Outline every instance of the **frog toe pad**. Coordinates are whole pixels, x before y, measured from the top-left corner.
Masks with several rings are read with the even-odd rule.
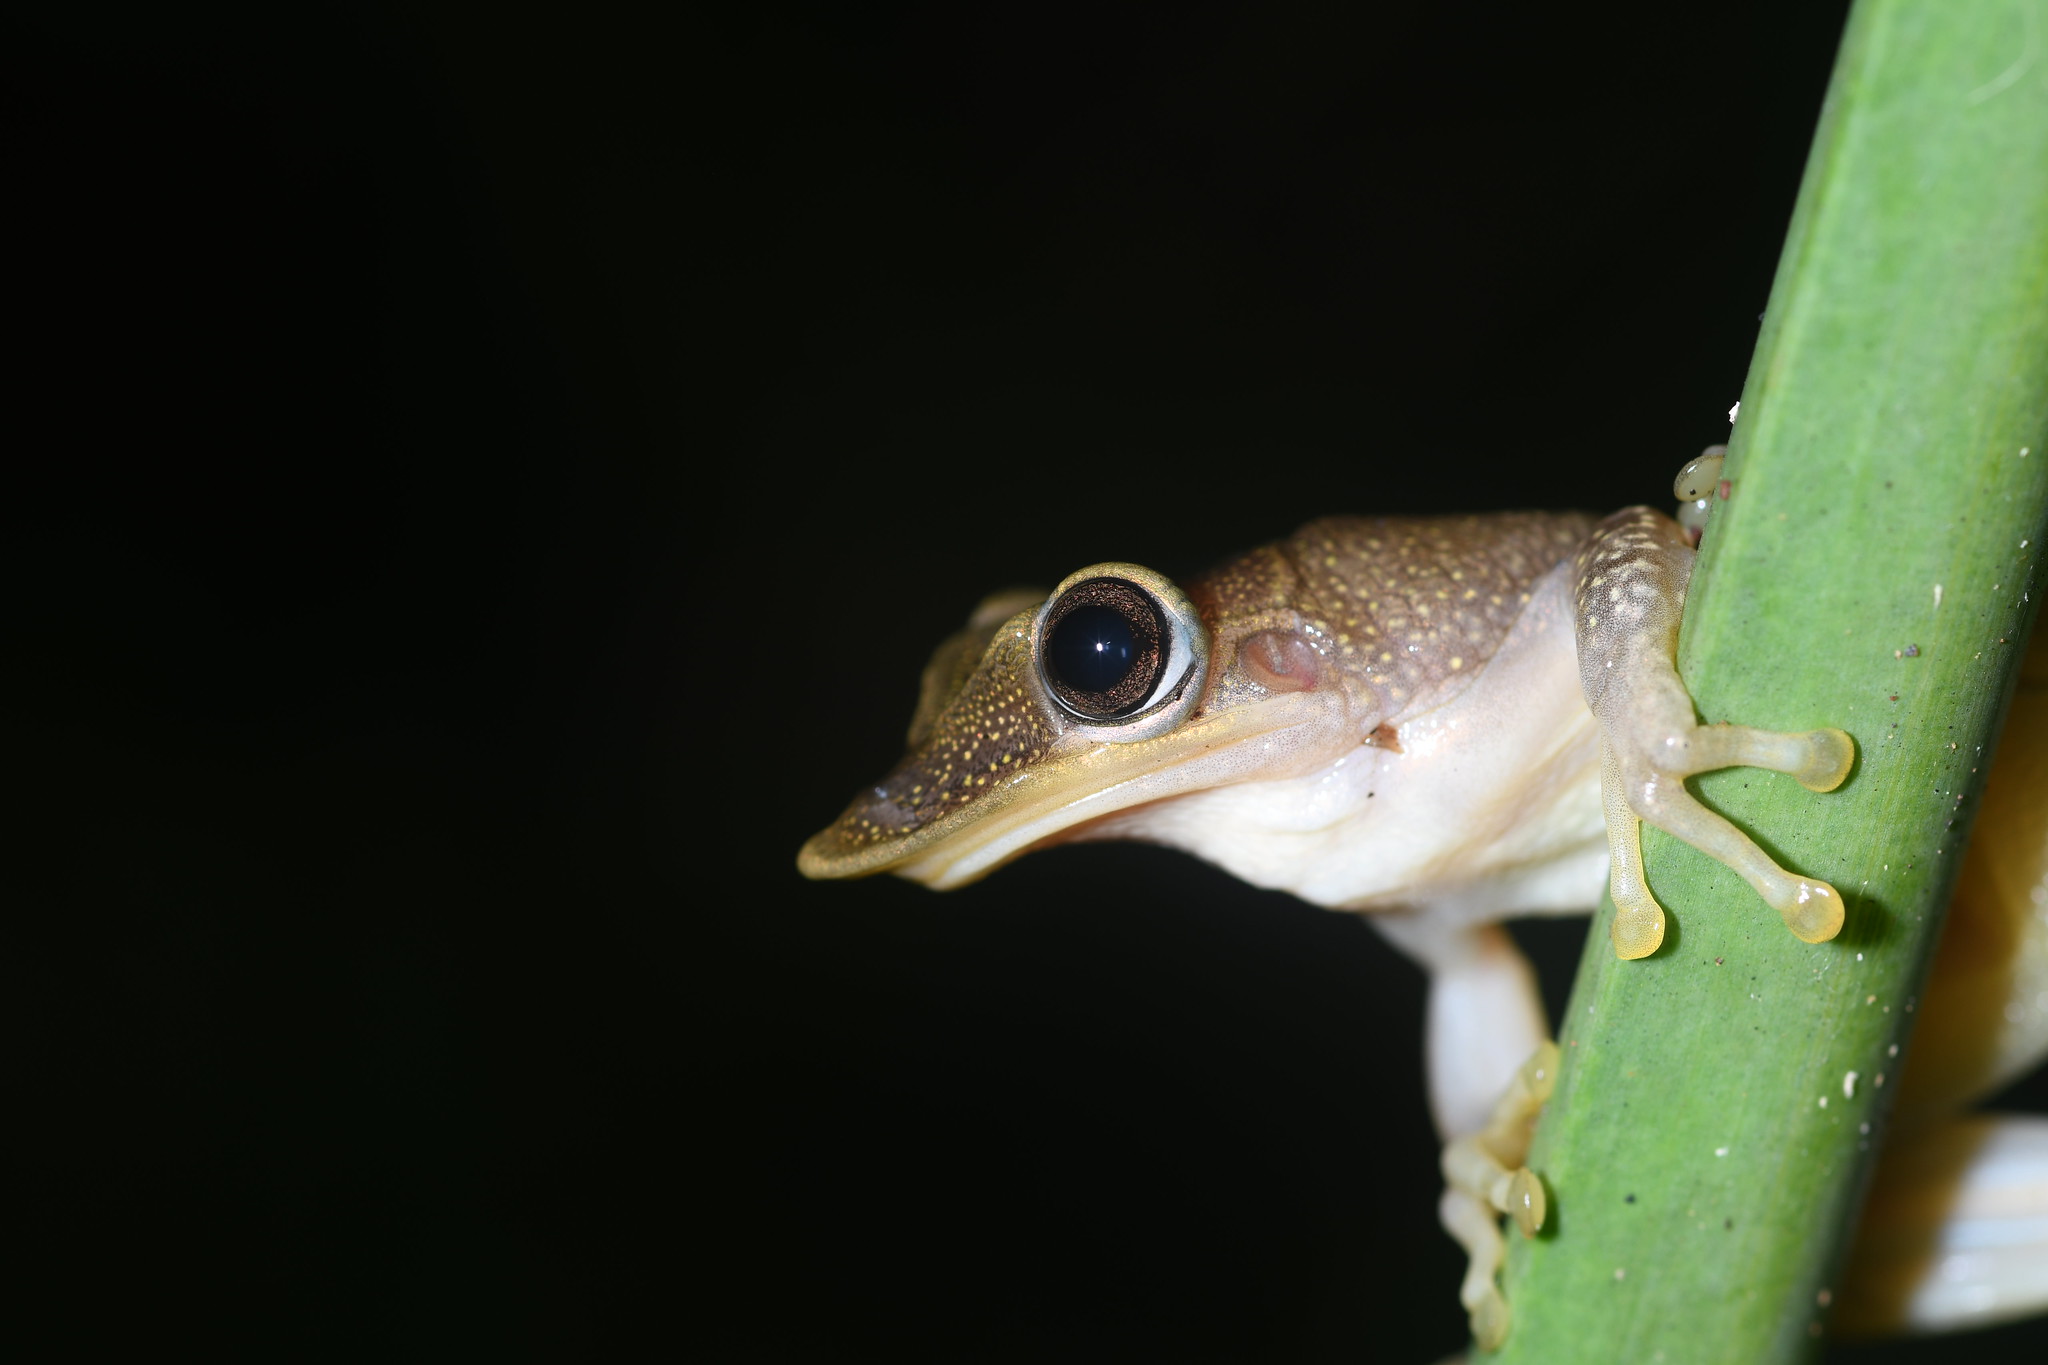
[[[1540,1231],[1547,1217],[1547,1198],[1540,1180],[1524,1166],[1511,1172],[1503,1201],[1507,1212],[1524,1236],[1533,1237]]]
[[[1770,900],[1792,932],[1803,941],[1811,943],[1828,942],[1838,934],[1844,922],[1844,913],[1840,894],[1828,882],[1807,878],[1790,878],[1793,884],[1786,901]]]
[[[1611,892],[1617,908],[1610,926],[1610,937],[1618,959],[1634,960],[1650,956],[1661,946],[1665,930],[1664,911],[1637,877],[1635,885],[1625,886],[1619,878],[1611,878]]]
[[[1839,728],[1826,728],[1808,732],[1798,737],[1809,745],[1808,765],[1796,770],[1788,770],[1811,791],[1831,792],[1847,778],[1854,761],[1854,745],[1850,736]]]

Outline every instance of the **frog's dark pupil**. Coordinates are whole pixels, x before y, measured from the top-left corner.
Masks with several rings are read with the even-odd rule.
[[[1140,647],[1131,625],[1123,614],[1107,606],[1092,604],[1072,608],[1060,619],[1053,631],[1046,657],[1051,670],[1060,681],[1079,692],[1108,693],[1125,680],[1134,665]]]
[[[1050,608],[1040,646],[1044,681],[1066,709],[1086,721],[1114,721],[1131,714],[1152,701],[1166,664],[1166,624],[1157,601],[1140,587],[1119,578],[1089,579],[1068,589]]]

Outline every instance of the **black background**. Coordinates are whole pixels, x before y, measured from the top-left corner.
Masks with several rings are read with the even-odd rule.
[[[1419,1079],[1421,977],[1361,926],[1149,848],[1060,849],[944,898],[897,880],[804,884],[794,850],[894,758],[925,654],[986,591],[1118,557],[1185,574],[1321,513],[1663,503],[1676,465],[1728,431],[1834,48],[1840,5],[1638,7],[1620,21],[1535,7],[1136,7],[752,5],[722,17],[429,4],[374,10],[56,12],[0,30],[11,247],[10,772],[19,796],[4,989],[25,1291],[78,1350],[137,1329],[223,1357],[614,1357],[629,1346],[728,1361],[1426,1361],[1464,1339]],[[1569,921],[1530,930],[1558,1000],[1582,929]],[[1933,1360],[1960,1347],[1922,1344],[1838,1357]]]

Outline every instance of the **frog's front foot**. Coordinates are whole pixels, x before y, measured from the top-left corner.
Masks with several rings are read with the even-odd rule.
[[[1801,940],[1817,944],[1835,938],[1845,918],[1839,893],[1828,882],[1787,872],[1738,829],[1691,797],[1682,784],[1686,776],[1730,766],[1752,766],[1787,773],[1814,791],[1830,791],[1845,778],[1853,761],[1853,743],[1842,730],[1828,729],[1791,734],[1727,725],[1687,725],[1628,755],[1619,754],[1611,742],[1604,752],[1602,782],[1611,855],[1610,888],[1617,910],[1610,933],[1618,956],[1627,960],[1647,956],[1661,946],[1664,913],[1646,886],[1641,864],[1639,819],[1689,842],[1741,876]]]
[[[1847,777],[1854,759],[1853,741],[1837,728],[1785,733],[1734,725],[1699,725],[1674,664],[1678,622],[1692,566],[1692,552],[1678,526],[1648,508],[1633,508],[1610,517],[1597,528],[1579,559],[1576,594],[1578,647],[1582,684],[1603,736],[1602,789],[1610,851],[1612,897],[1618,909],[1610,931],[1617,955],[1628,960],[1653,954],[1663,941],[1664,915],[1642,876],[1639,821],[1647,821],[1693,845],[1743,877],[1803,941],[1832,940],[1844,922],[1841,896],[1829,883],[1788,873],[1728,821],[1701,805],[1683,787],[1691,775],[1727,767],[1750,766],[1786,773],[1814,791],[1830,791]]]
[[[1447,1184],[1438,1208],[1443,1226],[1468,1253],[1468,1267],[1459,1291],[1476,1341],[1483,1350],[1494,1350],[1505,1340],[1512,1317],[1495,1280],[1505,1251],[1498,1220],[1502,1213],[1511,1217],[1525,1236],[1534,1236],[1546,1221],[1547,1203],[1542,1181],[1524,1166],[1535,1121],[1554,1087],[1560,1055],[1555,1044],[1545,1041],[1519,1071],[1481,1131],[1454,1140],[1444,1150],[1440,1164]]]

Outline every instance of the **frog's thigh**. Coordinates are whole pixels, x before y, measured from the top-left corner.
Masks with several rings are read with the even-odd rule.
[[[1741,726],[1696,724],[1691,700],[1675,670],[1676,635],[1694,558],[1681,528],[1659,513],[1640,507],[1617,512],[1594,529],[1575,566],[1576,636],[1583,689],[1603,735],[1603,784],[1612,864],[1611,888],[1618,910],[1612,931],[1619,956],[1645,957],[1662,943],[1663,914],[1641,877],[1638,821],[1646,821],[1690,843],[1743,877],[1800,938],[1816,943],[1834,937],[1842,921],[1840,896],[1825,881],[1788,874],[1733,825],[1698,803],[1682,785],[1689,775],[1730,766],[1754,766],[1787,773],[1814,790],[1830,790],[1848,775],[1854,745],[1839,729],[1788,734]]]
[[[1833,1329],[1848,1335],[1956,1330],[2024,1316],[2048,1309],[2048,1117],[1976,1115],[1895,1139],[1881,1162],[1836,1303]]]

